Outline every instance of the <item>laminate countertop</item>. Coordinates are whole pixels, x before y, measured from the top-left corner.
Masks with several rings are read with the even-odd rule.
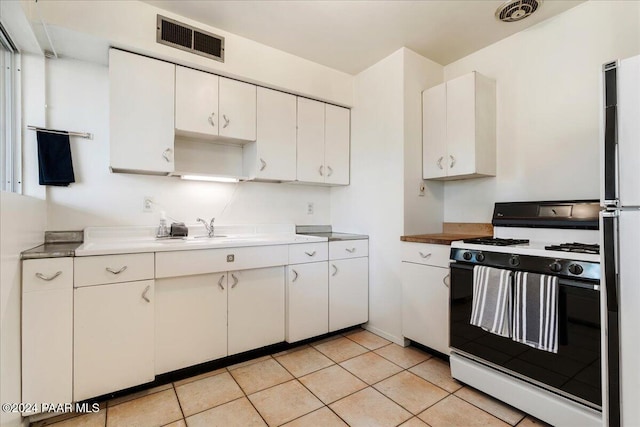
[[[493,236],[493,228],[491,224],[485,223],[449,223],[445,222],[443,225],[443,233],[438,233],[411,235],[400,236],[401,241],[421,243],[433,244],[450,245],[453,241],[476,238]]]

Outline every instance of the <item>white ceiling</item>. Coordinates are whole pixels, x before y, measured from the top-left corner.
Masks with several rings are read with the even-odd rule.
[[[445,65],[517,32],[560,13],[583,2],[585,0],[546,0],[534,15],[520,22],[504,23],[494,18],[494,13],[503,0],[487,0],[357,1],[287,0],[260,1],[144,0],[148,3],[189,18],[351,74],[356,74],[403,46],[407,47],[441,64]]]

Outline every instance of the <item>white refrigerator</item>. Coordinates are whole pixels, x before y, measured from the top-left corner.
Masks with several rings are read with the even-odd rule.
[[[640,56],[608,63],[603,66],[603,127],[601,195],[601,265],[603,273],[603,319],[606,323],[603,342],[603,408],[604,424],[610,426],[640,426]]]

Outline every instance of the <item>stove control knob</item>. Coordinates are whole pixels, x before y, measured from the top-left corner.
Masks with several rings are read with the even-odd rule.
[[[463,255],[463,259],[468,261],[472,259],[472,253],[470,252],[464,252]]]
[[[549,265],[549,267],[552,272],[557,272],[555,273],[562,271],[562,265],[557,261],[555,261]]]
[[[519,265],[520,264],[520,260],[518,255],[512,255],[509,260],[509,265],[513,267],[515,267]]]
[[[481,252],[480,252],[476,254],[476,260],[479,262],[483,262],[485,259],[485,255]]]
[[[570,273],[575,274],[573,275],[578,275],[582,274],[583,270],[583,268],[581,265],[577,264],[570,264],[568,268]]]

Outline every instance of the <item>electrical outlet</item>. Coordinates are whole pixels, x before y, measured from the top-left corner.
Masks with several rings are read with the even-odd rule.
[[[151,196],[144,196],[143,201],[143,212],[153,212],[153,202],[154,204],[153,197]]]
[[[314,213],[314,203],[312,202],[308,202],[307,205],[307,214],[309,215],[313,215]]]
[[[425,192],[426,188],[425,189],[425,184],[424,182],[420,182],[419,189],[419,196],[425,196]]]

